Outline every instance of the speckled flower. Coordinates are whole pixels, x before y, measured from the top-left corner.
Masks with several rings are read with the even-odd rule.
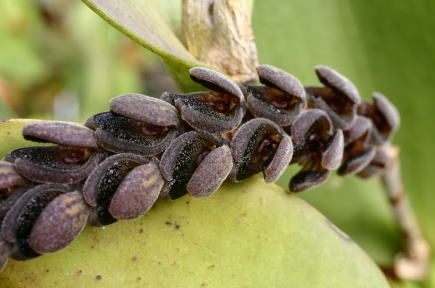
[[[323,183],[328,177],[330,171],[338,168],[342,160],[344,146],[343,131],[339,130],[334,131],[331,121],[326,112],[318,109],[312,109],[306,111],[299,116],[291,127],[292,137],[294,145],[294,154],[292,163],[298,163],[303,167],[291,180],[289,184],[290,190],[294,192],[300,192]]]
[[[161,98],[175,105],[179,110],[182,119],[188,123],[192,127],[197,130],[212,133],[221,133],[233,130],[240,124],[245,113],[245,101],[244,96],[238,84],[219,72],[205,68],[197,67],[190,69],[190,75],[193,81],[201,84],[211,90],[186,94],[164,93]]]

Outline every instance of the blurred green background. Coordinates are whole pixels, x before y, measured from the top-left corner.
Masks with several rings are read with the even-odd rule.
[[[163,64],[158,58],[117,31],[101,19],[80,1],[51,0],[28,1],[24,0],[1,0],[0,5],[2,16],[0,20],[0,117],[51,118],[80,121],[95,112],[106,110],[110,98],[127,92],[140,91],[156,96],[166,89],[175,90],[175,84],[166,71]],[[170,1],[154,1],[157,7],[164,10],[168,22],[176,24],[180,18],[177,6],[169,5]]]
[[[435,78],[432,71],[435,66],[435,1],[431,0],[256,0],[253,18],[254,30],[261,62],[278,66],[292,73],[307,85],[318,83],[312,68],[319,63],[332,66],[355,82],[364,98],[370,99],[372,91],[381,91],[397,105],[401,113],[402,126],[394,141],[401,147],[403,175],[407,191],[426,237],[435,248],[435,173],[432,167],[435,162],[434,146],[435,142]],[[176,87],[161,60],[111,27],[79,1],[54,0],[50,1],[2,0],[0,6],[2,13],[0,20],[0,118],[16,117],[25,118],[52,118],[65,120],[82,121],[92,114],[106,110],[109,98],[128,92],[140,92],[158,97],[163,91],[175,91]],[[341,229],[348,233],[383,267],[391,264],[395,253],[400,249],[400,236],[395,226],[389,206],[377,180],[363,181],[354,177],[342,178],[333,176],[325,186],[300,195],[331,218]],[[180,1],[171,0],[151,1],[178,36],[180,28]],[[400,287],[435,287],[435,272],[425,284],[402,283]],[[278,182],[285,187],[297,167],[290,169]]]

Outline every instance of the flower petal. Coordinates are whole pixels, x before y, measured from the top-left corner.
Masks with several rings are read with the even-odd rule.
[[[357,116],[356,120],[353,126],[348,130],[344,132],[345,138],[345,142],[347,143],[351,143],[357,141],[359,138],[364,137],[363,141],[366,145],[370,139],[372,131],[373,126],[371,120],[365,117],[359,116]]]
[[[353,83],[347,78],[335,70],[331,68],[326,66],[319,65],[315,67],[315,71],[321,83],[335,91],[345,96],[349,100],[355,104],[359,104],[361,102],[361,98],[357,89]]]
[[[342,164],[337,173],[341,176],[349,175],[352,174],[357,173],[361,171],[368,166],[373,159],[376,153],[376,149],[374,148],[367,148],[367,149],[360,153],[350,158],[345,162]]]
[[[233,161],[230,148],[226,145],[223,145],[213,150],[205,156],[205,157],[200,163],[187,184],[186,189],[192,196],[197,198],[210,196],[212,194],[220,187],[230,173],[233,166]]]
[[[88,177],[83,187],[83,196],[87,204],[97,209],[97,219],[101,225],[109,225],[117,220],[110,214],[109,207],[113,197],[124,178],[136,167],[147,163],[151,160],[143,156],[129,153],[121,153],[112,156],[103,161]]]
[[[164,178],[167,182],[162,191],[161,195],[163,198],[176,199],[186,194],[187,192],[187,185],[202,161],[215,149],[225,144],[223,139],[204,133],[194,131],[190,131],[181,135],[175,140],[171,144],[163,154],[160,163],[160,169]]]
[[[11,253],[11,245],[4,241],[0,235],[0,273],[3,271],[7,264],[9,256]]]
[[[30,189],[20,197],[6,215],[2,224],[1,231],[3,239],[15,245],[17,249],[14,250],[12,257],[16,259],[27,259],[39,256],[40,255],[29,246],[29,239],[34,223],[47,205],[58,196],[64,193],[70,192],[74,190],[74,186],[55,184],[42,184]]]
[[[197,130],[212,133],[221,133],[233,130],[235,128],[241,123],[245,112],[244,108],[238,103],[230,103],[234,100],[228,99],[228,95],[215,95],[211,92],[198,92],[196,93],[178,95],[175,101],[175,106],[180,110],[181,118],[189,124],[189,125]],[[224,101],[224,106],[229,106],[221,111],[216,110],[215,106],[215,102],[220,100],[222,97],[226,97]],[[231,108],[227,108],[230,106],[235,106]]]
[[[329,139],[329,135],[332,134],[332,124],[327,114],[323,111],[319,109],[311,109],[302,113],[296,120],[293,124],[291,128],[291,134],[293,143],[299,145],[303,145],[308,139],[310,135],[315,134],[327,134]]]
[[[300,98],[301,102],[305,102],[306,98],[304,87],[298,79],[286,72],[276,67],[269,65],[261,65],[257,68],[257,72],[261,83],[265,84],[267,86],[275,88],[284,92],[294,97]]]
[[[164,184],[164,180],[161,175],[158,165],[154,162],[135,167],[122,181],[118,187],[110,203],[109,210],[110,214],[116,219],[121,220],[133,219],[148,212],[158,198],[161,190]]]
[[[4,195],[3,193],[9,188],[20,186],[21,186],[27,183],[27,181],[18,173],[17,172],[14,166],[14,164],[4,161],[0,161],[0,199],[8,196],[10,195]]]
[[[179,117],[176,108],[165,101],[144,95],[140,94],[127,94],[113,98],[110,102],[110,110],[113,112],[132,119],[158,126],[179,126]]]
[[[329,175],[329,171],[325,169],[314,171],[306,170],[302,170],[292,177],[291,182],[290,180],[289,187],[290,191],[295,192],[302,192],[319,185],[325,182]]]
[[[359,177],[366,178],[381,175],[387,170],[392,160],[390,154],[383,146],[376,148],[376,152],[375,155],[370,163],[362,170],[357,174]]]
[[[342,130],[337,130],[334,134],[329,141],[325,150],[323,151],[322,156],[321,164],[325,169],[330,170],[334,170],[339,167],[343,157],[344,139]]]
[[[146,156],[154,156],[159,154],[167,148],[172,140],[176,137],[178,131],[174,127],[170,128],[152,125],[109,112],[96,114],[87,121],[86,126],[96,129],[97,144],[107,150],[116,153],[134,153]]]
[[[65,146],[97,148],[97,145],[94,131],[84,126],[78,124],[60,121],[42,121],[26,125],[23,129],[23,135],[26,140],[42,142],[49,142]]]
[[[240,181],[255,174],[265,170],[273,160],[281,141],[286,134],[279,126],[270,120],[265,118],[255,118],[242,125],[235,133],[231,142],[231,146],[234,162],[234,166],[229,178],[233,181]],[[279,174],[277,168],[282,166],[278,159],[270,167],[267,178],[272,179]],[[280,153],[285,151],[290,152],[285,146],[289,143],[284,143],[281,149]],[[287,160],[288,155],[282,160]]]
[[[279,144],[277,148],[274,156],[271,162],[267,166],[264,171],[264,177],[266,182],[269,183],[276,181],[286,170],[291,161],[293,154],[293,145],[291,139],[288,135],[284,135]]]
[[[34,223],[29,238],[28,244],[33,250],[40,254],[51,253],[59,250],[65,247],[73,241],[80,233],[84,228],[87,223],[90,208],[84,203],[81,192],[80,191],[73,192],[62,194],[53,199],[42,211]]]
[[[83,156],[84,151],[77,150],[58,146],[52,146],[50,147],[34,147],[22,148],[12,151],[8,157],[9,160],[14,161],[17,172],[27,179],[37,183],[62,183],[66,184],[79,182],[85,179],[98,164],[106,157],[105,153],[94,152],[89,156]],[[69,163],[64,159],[75,159],[75,157],[85,157],[77,162]]]
[[[189,70],[191,79],[196,82],[211,90],[230,94],[236,96],[239,100],[240,104],[244,102],[244,97],[242,92],[238,85],[228,77],[221,73],[207,68],[201,67],[194,67]]]

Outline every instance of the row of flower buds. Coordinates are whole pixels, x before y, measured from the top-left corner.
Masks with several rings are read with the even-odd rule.
[[[210,90],[187,94],[165,93],[158,99],[138,94],[130,94],[114,98],[110,103],[110,111],[97,114],[88,119],[84,126],[60,121],[43,121],[28,125],[22,131],[24,139],[49,143],[53,145],[23,148],[12,151],[0,163],[0,271],[10,257],[20,260],[28,259],[64,248],[80,233],[87,223],[96,226],[108,225],[116,221],[136,218],[146,213],[158,198],[176,199],[188,193],[194,197],[206,197],[215,192],[225,180],[237,182],[261,172],[268,183],[278,179],[290,164],[297,163],[303,168],[290,180],[290,191],[299,192],[323,183],[333,169],[341,175],[357,173],[361,178],[377,175],[385,171],[390,159],[383,147],[398,127],[399,117],[396,108],[383,96],[375,93],[373,103],[361,102],[358,91],[349,80],[330,68],[319,66],[315,71],[323,87],[304,87],[295,77],[273,66],[263,65],[257,68],[261,85],[237,84],[219,72],[203,68],[191,68],[191,79]]]

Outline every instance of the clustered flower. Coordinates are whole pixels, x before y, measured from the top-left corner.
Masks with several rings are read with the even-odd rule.
[[[158,99],[139,94],[128,94],[114,98],[110,103],[110,111],[97,114],[88,119],[84,125],[58,121],[41,121],[25,126],[22,132],[24,139],[51,144],[13,150],[0,163],[0,270],[5,266],[9,257],[19,260],[29,259],[62,249],[74,240],[87,224],[98,226],[108,225],[119,220],[134,219],[146,213],[159,198],[176,200],[186,194],[196,197],[207,197],[214,193],[225,180],[237,182],[262,172],[267,183],[278,179],[290,164],[298,164],[302,169],[290,180],[289,189],[294,192],[303,191],[323,183],[334,169],[341,175],[356,174],[364,178],[381,174],[388,168],[390,159],[384,148],[399,125],[399,115],[394,106],[381,94],[375,93],[373,102],[362,102],[355,86],[346,78],[331,68],[320,66],[315,69],[322,87],[305,87],[293,76],[273,66],[263,64],[257,69],[261,85],[236,83],[219,72],[204,68],[191,68],[190,73],[192,80],[210,90],[186,94],[165,93]]]

